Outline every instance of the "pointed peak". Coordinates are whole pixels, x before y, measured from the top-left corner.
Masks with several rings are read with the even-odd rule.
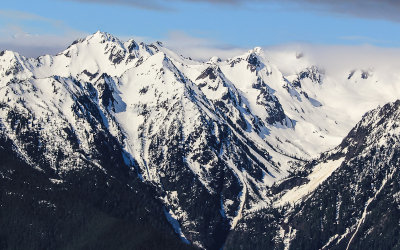
[[[1,51],[0,52],[0,57],[6,56],[10,57],[8,56],[15,56],[17,54],[18,56],[18,53],[8,50],[3,50]]]
[[[92,35],[87,37],[86,40],[97,40],[101,42],[105,42],[107,41],[114,42],[118,41],[119,43],[119,39],[108,33],[106,32],[98,31]]]
[[[221,73],[222,73],[218,65],[212,65],[208,67],[197,77],[196,81],[197,80],[199,80],[209,78],[211,80],[216,80]]]
[[[254,48],[253,49],[253,53],[258,54],[258,55],[263,53],[264,52],[262,48],[260,47],[256,47]]]
[[[250,50],[246,59],[246,60],[248,63],[248,68],[253,72],[263,67],[264,65],[263,61],[263,57],[262,53],[263,53],[262,49],[259,47],[257,47],[252,50]]]
[[[152,51],[149,46],[151,46],[144,43],[145,42],[140,42],[139,47],[144,50],[146,51],[151,55],[153,55],[157,53],[157,51]]]
[[[99,29],[98,31],[97,31],[90,36],[93,37],[106,37],[111,36],[109,33],[100,31]]]
[[[4,51],[0,51],[0,60],[1,58],[4,59],[12,59],[14,58],[18,60],[18,58],[22,58],[20,59],[25,60],[26,58],[18,53],[18,52],[13,51],[9,50],[2,50]]]
[[[257,58],[258,61],[258,58],[265,58],[265,54],[264,50],[260,47],[253,47],[255,48],[251,49],[244,53],[238,56],[228,59],[227,61],[233,65],[242,60],[244,60],[248,61],[250,57],[251,58]]]
[[[214,56],[210,58],[208,62],[212,64],[216,64],[222,61],[219,57],[215,56]]]
[[[139,46],[134,39],[129,39],[125,44],[125,45],[129,52],[130,54],[133,50],[137,50],[139,47]]]
[[[94,33],[83,38],[75,40],[68,48],[68,50],[71,46],[85,42],[95,42],[99,43],[112,42],[117,42],[121,44],[122,44],[119,39],[110,34],[106,32],[105,32],[98,31]]]
[[[254,47],[254,48],[249,50],[247,53],[249,55],[253,55],[260,56],[264,54],[264,50],[260,47]]]
[[[85,37],[74,41],[70,46],[80,43],[85,42],[105,43],[106,42],[117,42],[121,44],[122,44],[120,40],[116,37],[106,32],[98,31],[94,33]]]

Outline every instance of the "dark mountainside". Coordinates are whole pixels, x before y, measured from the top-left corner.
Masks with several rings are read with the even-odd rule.
[[[124,176],[129,174],[123,171],[117,175],[122,179],[111,178],[94,169],[90,169],[90,163],[84,163],[82,171],[77,171],[66,176],[63,183],[55,185],[50,179],[55,174],[37,170],[27,164],[16,155],[14,146],[11,141],[2,138],[0,146],[0,179],[1,200],[0,213],[0,249],[155,249],[159,248],[168,249],[192,249],[177,238],[173,230],[164,217],[160,216],[163,212],[161,204],[155,199],[154,191],[139,181],[126,181]],[[133,186],[128,188],[127,183]]]

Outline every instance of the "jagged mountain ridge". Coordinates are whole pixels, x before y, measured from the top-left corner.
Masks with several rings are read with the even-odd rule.
[[[121,157],[130,174],[153,186],[165,207],[165,215],[172,223],[182,239],[203,248],[219,248],[230,230],[235,228],[243,213],[272,205],[269,186],[288,175],[296,165],[333,145],[350,127],[346,124],[348,116],[343,116],[340,111],[331,112],[334,101],[326,97],[334,83],[317,66],[305,66],[293,75],[284,75],[259,47],[241,56],[225,61],[216,58],[204,63],[183,58],[158,43],[148,45],[131,40],[125,43],[106,33],[98,32],[84,39],[77,40],[66,50],[58,55],[27,59],[13,52],[7,51],[1,53],[1,93],[4,97],[1,103],[2,133],[13,142],[20,156],[35,168],[54,173],[54,179],[62,180],[72,171],[80,172],[83,168],[82,162],[90,162],[109,176],[109,170],[103,167],[107,157]],[[365,88],[376,89],[372,73],[370,77],[361,77]],[[338,93],[355,94],[344,85]],[[357,96],[366,103],[370,100],[361,93]],[[393,96],[387,95],[379,101],[389,101]],[[349,84],[355,78],[344,75]]]

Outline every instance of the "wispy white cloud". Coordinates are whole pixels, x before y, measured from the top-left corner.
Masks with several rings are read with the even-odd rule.
[[[53,22],[53,20],[47,18],[31,13],[23,12],[15,10],[0,10],[0,16],[3,17],[10,19],[25,20],[31,20],[40,21]]]
[[[55,54],[67,48],[67,46],[73,42],[76,38],[84,36],[82,32],[71,32],[63,34],[58,35],[46,34],[33,34],[23,31],[21,27],[22,31],[17,33],[10,33],[6,30],[7,31],[1,30],[0,33],[1,34],[0,41],[0,50],[10,50],[15,51],[27,57],[35,57],[46,54]],[[8,35],[3,35],[4,33],[8,33]],[[15,26],[12,30],[15,30]]]
[[[28,57],[36,57],[45,54],[56,54],[64,49],[77,38],[87,35],[86,33],[71,28],[61,21],[48,18],[31,13],[12,10],[0,10],[0,18],[6,19],[5,25],[0,26],[0,50],[12,50]],[[33,23],[38,24],[32,30],[32,26]]]

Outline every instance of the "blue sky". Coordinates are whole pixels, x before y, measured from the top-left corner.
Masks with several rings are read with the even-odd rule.
[[[369,44],[380,47],[400,47],[400,21],[397,16],[400,6],[389,0],[379,1],[363,0],[370,3],[360,7],[360,0],[351,0],[321,1],[325,4],[315,4],[315,0],[290,1],[256,0],[245,1],[237,0],[172,0],[168,1],[160,0],[116,0],[112,1],[104,0],[7,0],[1,4],[0,17],[0,49],[13,49],[29,55],[56,52],[77,38],[100,30],[108,32],[124,39],[131,37],[149,41],[161,40],[174,44],[190,43],[195,45],[199,43],[222,48],[250,48],[256,46],[266,46],[297,43],[308,43],[321,45],[358,45]]]

